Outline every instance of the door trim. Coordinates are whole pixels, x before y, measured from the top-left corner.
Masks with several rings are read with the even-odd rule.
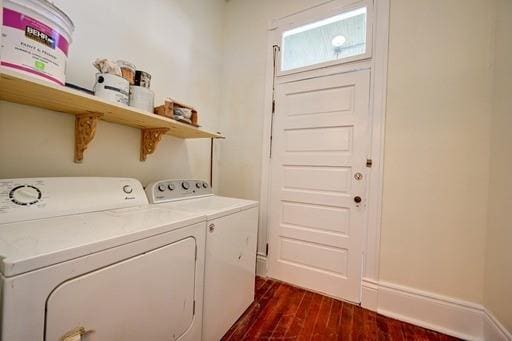
[[[389,28],[389,0],[374,0],[373,47],[373,56],[370,60],[339,65],[340,69],[348,71],[359,68],[366,63],[372,70],[370,96],[371,137],[370,148],[370,157],[373,162],[369,177],[368,190],[368,214],[363,247],[363,280],[372,280],[377,281],[379,277],[380,241],[383,178],[383,172],[387,79]],[[260,259],[267,256],[265,250],[268,242],[270,181],[270,135],[272,103],[273,54],[274,36],[277,27],[277,23],[282,18],[270,21],[267,36],[267,57],[265,91],[263,136],[261,176],[259,233],[258,240],[258,255]],[[324,4],[329,5],[333,1],[329,1]],[[377,309],[369,305],[368,309]],[[325,5],[322,4],[313,8]]]

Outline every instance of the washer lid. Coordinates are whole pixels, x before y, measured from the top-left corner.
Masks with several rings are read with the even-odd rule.
[[[0,225],[0,271],[6,276],[12,276],[97,252],[186,226],[205,221],[204,215],[192,212],[180,212],[153,206],[141,206],[107,211],[20,222]]]
[[[176,201],[163,204],[165,206],[173,209],[200,213],[206,215],[208,219],[213,219],[254,207],[258,207],[258,202],[254,201],[220,196],[212,195],[204,197],[186,199],[184,200]]]

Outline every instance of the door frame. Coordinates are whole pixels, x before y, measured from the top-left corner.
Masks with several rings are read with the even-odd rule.
[[[371,59],[353,63],[341,64],[338,68],[341,72],[369,66],[371,70],[370,91],[370,118],[371,136],[369,157],[372,161],[368,182],[368,197],[367,224],[365,228],[363,248],[362,301],[362,306],[375,311],[377,307],[377,295],[371,295],[379,278],[380,244],[383,185],[383,172],[386,106],[389,30],[389,18],[390,0],[373,0],[373,42]],[[262,275],[266,275],[266,246],[268,242],[270,191],[270,143],[272,115],[273,65],[273,55],[274,35],[279,21],[287,18],[287,16],[269,21],[267,37],[267,59],[265,79],[265,87],[264,116],[261,176],[260,207],[258,246],[258,272]],[[297,13],[289,14],[292,16],[318,7],[331,5],[335,0],[331,0]]]

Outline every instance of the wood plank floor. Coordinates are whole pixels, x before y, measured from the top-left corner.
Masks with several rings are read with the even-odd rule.
[[[457,340],[457,339],[429,330],[393,319],[388,318],[355,305],[340,301],[277,281],[256,277],[256,297],[255,301],[225,335],[222,340],[323,340],[391,340],[395,341],[406,340]]]

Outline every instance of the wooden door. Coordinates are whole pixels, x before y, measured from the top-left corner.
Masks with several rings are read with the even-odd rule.
[[[370,70],[359,70],[351,72],[287,81],[278,77],[276,81],[276,97],[271,166],[269,275],[274,278],[353,302],[360,302],[362,267],[362,249],[366,211],[366,161],[369,143],[369,104]]]

